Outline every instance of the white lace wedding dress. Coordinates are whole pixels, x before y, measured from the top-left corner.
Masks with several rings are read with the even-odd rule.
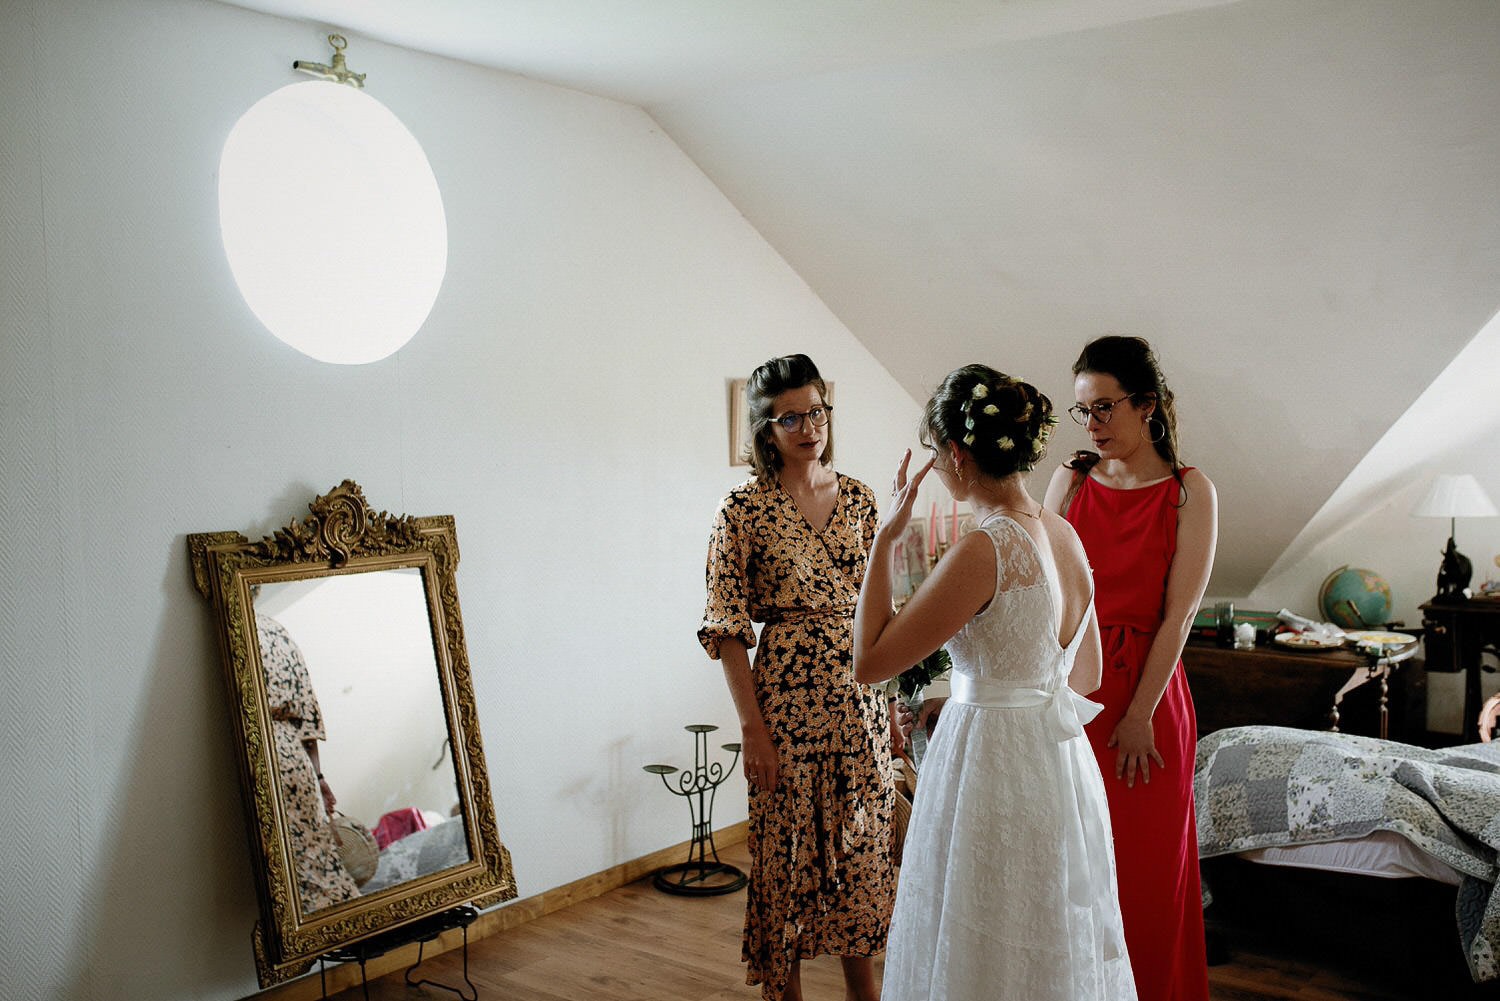
[[[1017,523],[1002,514],[982,527],[997,547],[997,585],[994,600],[947,644],[953,663],[953,696],[944,707],[918,780],[884,970],[883,1001],[1133,1001],[1137,996],[1122,936],[1109,820],[1103,782],[1082,726],[1101,709],[1066,686],[1083,628],[1063,647],[1058,642],[1061,601],[1054,565]]]

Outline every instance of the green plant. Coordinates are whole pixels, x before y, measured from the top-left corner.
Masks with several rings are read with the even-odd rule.
[[[897,676],[897,689],[902,699],[908,701],[916,696],[917,692],[931,684],[935,679],[949,671],[951,667],[951,659],[946,649],[940,648],[917,664]]]

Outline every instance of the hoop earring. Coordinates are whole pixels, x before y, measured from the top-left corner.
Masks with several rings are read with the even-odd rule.
[[[1148,417],[1144,423],[1143,431],[1154,424],[1158,427],[1160,432],[1155,438],[1143,433],[1143,437],[1149,442],[1153,444],[1160,443],[1166,436],[1167,430],[1164,422],[1160,422],[1154,417]]]

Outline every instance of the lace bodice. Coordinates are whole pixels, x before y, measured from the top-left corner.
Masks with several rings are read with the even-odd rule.
[[[946,644],[956,674],[1015,687],[1055,690],[1067,681],[1077,647],[1075,636],[1066,648],[1058,643],[1062,602],[1057,576],[1049,554],[1045,556],[1030,535],[1010,517],[1001,514],[980,528],[994,543],[997,563],[996,591],[993,600]]]

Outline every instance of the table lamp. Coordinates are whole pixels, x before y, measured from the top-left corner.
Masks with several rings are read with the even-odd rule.
[[[1440,567],[1434,601],[1444,602],[1463,601],[1472,576],[1472,565],[1469,559],[1457,551],[1454,536],[1454,525],[1456,517],[1495,517],[1500,513],[1478,482],[1470,474],[1442,474],[1435,478],[1424,498],[1412,512],[1413,516],[1447,518],[1450,522],[1450,534]]]

